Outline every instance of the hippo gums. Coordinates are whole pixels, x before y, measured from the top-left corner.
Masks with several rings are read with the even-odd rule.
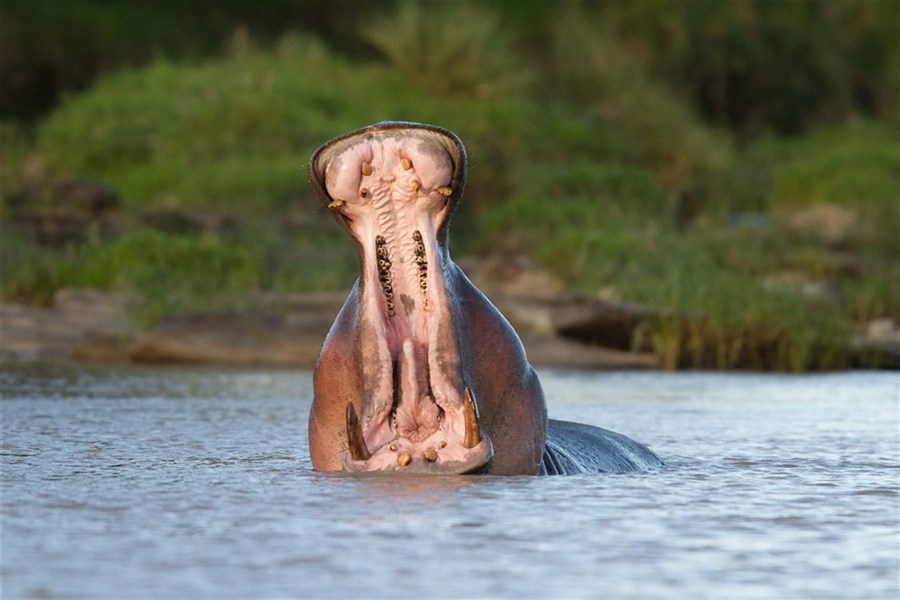
[[[451,260],[448,248],[448,225],[462,195],[467,167],[464,145],[453,133],[439,127],[405,122],[382,122],[335,138],[318,149],[310,159],[309,176],[317,195],[356,242],[361,273],[324,341],[314,374],[314,398],[309,419],[309,445],[313,468],[324,471],[377,472],[408,474],[558,474],[636,470],[663,464],[650,449],[624,436],[597,427],[548,419],[542,388],[519,339],[509,323]]]

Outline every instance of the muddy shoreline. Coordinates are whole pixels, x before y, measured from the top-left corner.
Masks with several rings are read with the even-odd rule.
[[[252,300],[253,310],[185,313],[169,316],[150,330],[142,330],[130,314],[125,297],[86,289],[65,289],[56,292],[51,308],[41,308],[13,303],[0,303],[0,361],[64,360],[101,364],[137,364],[215,366],[250,368],[312,368],[329,328],[346,297],[344,293],[290,294],[258,293]],[[660,315],[645,307],[601,300],[591,296],[561,291],[532,295],[508,291],[490,293],[491,300],[519,332],[531,363],[537,367],[595,370],[642,370],[663,368],[662,360],[649,348],[630,349],[633,333],[643,320]],[[847,342],[861,352],[879,352],[878,368],[900,368],[900,333],[894,323],[877,323],[869,327],[868,335]]]
[[[312,368],[323,340],[345,298],[343,293],[311,294],[259,294],[253,311],[207,312],[186,313],[170,316],[150,330],[142,331],[129,315],[125,300],[118,296],[85,289],[64,289],[57,292],[52,307],[40,308],[14,303],[0,303],[1,354],[4,360],[69,360],[96,363],[116,363],[225,366],[271,368]],[[660,366],[656,357],[647,352],[631,352],[581,343],[558,335],[550,315],[554,308],[550,300],[499,297],[494,300],[519,331],[532,362],[537,366],[584,369],[654,369]]]

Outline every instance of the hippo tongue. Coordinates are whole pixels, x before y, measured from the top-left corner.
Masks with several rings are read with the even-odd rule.
[[[442,130],[404,124],[376,127],[352,134],[319,150],[314,157],[313,175],[333,212],[357,242],[361,259],[359,323],[360,327],[359,350],[363,358],[363,401],[362,420],[348,418],[348,433],[365,441],[352,456],[351,467],[362,469],[414,468],[421,459],[427,468],[470,469],[486,462],[492,454],[490,443],[478,433],[477,415],[461,371],[447,282],[449,257],[444,241],[447,223],[457,197],[450,185],[460,183],[464,152],[458,141]],[[372,457],[364,461],[355,460],[372,450]]]
[[[401,355],[399,361],[399,387],[399,401],[394,408],[394,427],[397,434],[414,442],[419,442],[426,439],[438,429],[443,411],[436,404],[430,392],[427,376],[427,359],[425,349],[420,345],[417,349],[415,342],[409,337],[403,341]]]

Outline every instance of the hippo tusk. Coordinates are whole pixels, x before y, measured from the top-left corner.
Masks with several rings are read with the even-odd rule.
[[[465,421],[465,431],[464,446],[469,449],[473,448],[478,445],[481,441],[480,427],[478,419],[477,407],[472,393],[469,387],[466,386],[463,410]]]
[[[348,402],[346,413],[346,425],[349,451],[352,458],[357,461],[363,461],[371,459],[371,454],[366,445],[361,426],[353,402]]]

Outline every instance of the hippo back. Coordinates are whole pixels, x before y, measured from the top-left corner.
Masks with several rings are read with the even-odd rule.
[[[540,474],[552,475],[598,473],[613,473],[645,470],[662,466],[663,462],[654,452],[644,445],[618,433],[598,427],[572,422],[549,419],[547,438]]]

